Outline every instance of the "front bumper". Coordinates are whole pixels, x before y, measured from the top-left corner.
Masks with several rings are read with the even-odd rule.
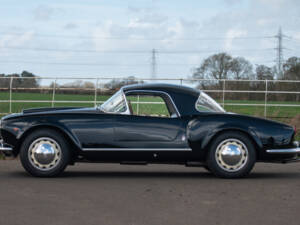
[[[13,152],[13,148],[5,144],[1,138],[0,141],[0,152],[3,152],[5,156],[9,156],[13,155],[12,150]]]

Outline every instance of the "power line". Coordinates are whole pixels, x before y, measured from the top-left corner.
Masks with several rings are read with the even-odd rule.
[[[143,37],[113,36],[80,36],[70,35],[50,34],[45,34],[33,33],[30,35],[43,38],[53,38],[74,39],[93,39],[114,40],[125,40],[123,41],[130,40],[139,40],[144,41],[142,40],[149,41],[164,41],[168,40],[173,41],[171,40],[182,41],[187,41],[212,40],[210,41],[219,40],[239,39],[241,40],[246,39],[244,40],[251,39],[263,39],[276,38],[273,36],[258,36],[238,37],[234,36],[228,37],[204,37],[184,38],[177,38],[167,37],[169,38],[157,37],[147,38]],[[4,34],[8,35],[23,35],[26,33],[18,32],[9,32]],[[4,33],[3,31],[0,33]]]
[[[78,49],[80,50],[72,49],[66,49],[46,48],[37,48],[17,47],[13,47],[10,46],[6,47],[0,47],[3,49],[19,50],[34,51],[40,51],[61,52],[65,52],[86,53],[100,53],[119,54],[149,54],[150,50],[92,50]],[[210,49],[201,50],[157,50],[158,53],[163,54],[199,54],[203,53],[220,52],[230,52],[251,51],[261,51],[272,50],[272,48],[267,48],[263,49],[234,49],[229,51],[223,50],[225,49],[215,50],[208,50]]]
[[[300,46],[300,39],[296,39],[292,37],[289,38],[285,40],[292,41],[294,45]]]
[[[149,64],[145,63],[126,64],[106,63],[71,63],[55,62],[51,62],[31,61],[16,60],[12,61],[5,61],[1,60],[0,63],[5,64],[5,63],[12,64],[20,63],[22,64],[49,65],[68,66],[115,66],[128,67],[145,66],[149,66]],[[198,66],[201,64],[193,63],[195,64],[183,63],[161,63],[158,65],[163,66]],[[271,61],[257,61],[257,63],[268,63],[275,62],[270,60]]]

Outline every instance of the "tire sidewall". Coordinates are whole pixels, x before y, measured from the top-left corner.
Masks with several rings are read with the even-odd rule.
[[[39,130],[35,131],[27,136],[24,140],[21,146],[20,151],[20,159],[23,166],[25,170],[31,174],[31,175],[41,177],[50,177],[59,175],[66,167],[69,163],[70,158],[69,147],[67,143],[61,134],[54,130],[48,129],[42,129],[44,130]],[[52,139],[55,140],[60,147],[61,151],[61,158],[58,164],[54,167],[49,170],[45,171],[46,170],[40,170],[34,166],[32,164],[28,156],[29,146],[30,148],[31,143],[37,139],[42,137],[47,137]]]
[[[247,136],[240,132],[235,132],[231,131],[229,132],[225,132],[216,137],[212,142],[210,146],[208,155],[207,156],[207,165],[214,174],[219,177],[226,178],[240,178],[245,176],[249,174],[253,167],[256,161],[256,152],[254,146],[252,142]],[[227,139],[236,139],[242,142],[247,148],[248,152],[248,156],[246,164],[239,170],[234,172],[229,172],[221,168],[217,162],[215,155],[217,148],[222,141],[226,140]]]

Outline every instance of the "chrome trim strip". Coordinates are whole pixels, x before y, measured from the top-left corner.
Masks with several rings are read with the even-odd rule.
[[[283,149],[272,149],[266,150],[267,153],[276,154],[283,154],[296,153],[300,153],[300,147],[296,147],[298,148]]]
[[[4,146],[3,140],[1,138],[0,140],[0,151],[12,151],[13,150],[12,147]]]
[[[190,148],[82,148],[83,151],[192,151],[192,149]]]
[[[170,100],[173,105],[173,106],[176,111],[178,117],[182,116],[181,115],[178,110],[177,107],[172,98],[168,93],[163,91],[147,90],[141,89],[143,90],[130,90],[125,92],[125,94],[128,93],[136,92],[157,93],[161,93],[166,95]]]
[[[123,89],[120,89],[120,90],[122,93],[122,95],[124,99],[126,104],[126,108],[127,108],[125,112],[121,113],[122,114],[130,115],[131,114],[129,108],[128,102],[125,94]]]

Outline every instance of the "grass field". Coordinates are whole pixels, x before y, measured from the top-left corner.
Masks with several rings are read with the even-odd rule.
[[[290,123],[298,115],[300,115],[300,102],[273,102],[271,101],[267,104],[286,104],[299,105],[299,107],[279,107],[271,106],[267,107],[267,117],[276,120],[287,123]],[[148,114],[167,115],[168,112],[164,104],[151,104],[151,106],[148,104],[139,104],[139,107],[137,104],[133,104],[133,111],[136,113],[138,109],[139,114]],[[225,110],[231,112],[248,115],[252,115],[262,117],[264,116],[264,106],[235,106],[225,105]],[[52,101],[52,94],[28,93],[12,93],[12,100],[22,100],[47,101]],[[55,96],[55,101],[94,101],[94,95],[65,94],[61,94],[57,93]],[[19,112],[23,109],[27,108],[42,107],[51,107],[51,102],[45,103],[30,102],[28,103],[12,103],[12,112]],[[95,103],[55,103],[54,106],[58,107],[63,106],[93,107]],[[259,104],[264,104],[264,101],[244,101],[226,100],[225,103]],[[162,100],[158,98],[148,97],[140,97],[139,100],[141,102],[161,102]],[[9,103],[0,103],[0,113],[9,113]],[[0,92],[0,100],[9,100],[9,92]],[[97,101],[103,101],[107,100],[110,96],[104,95],[97,96]],[[137,98],[131,96],[130,99],[133,102],[137,101]]]

